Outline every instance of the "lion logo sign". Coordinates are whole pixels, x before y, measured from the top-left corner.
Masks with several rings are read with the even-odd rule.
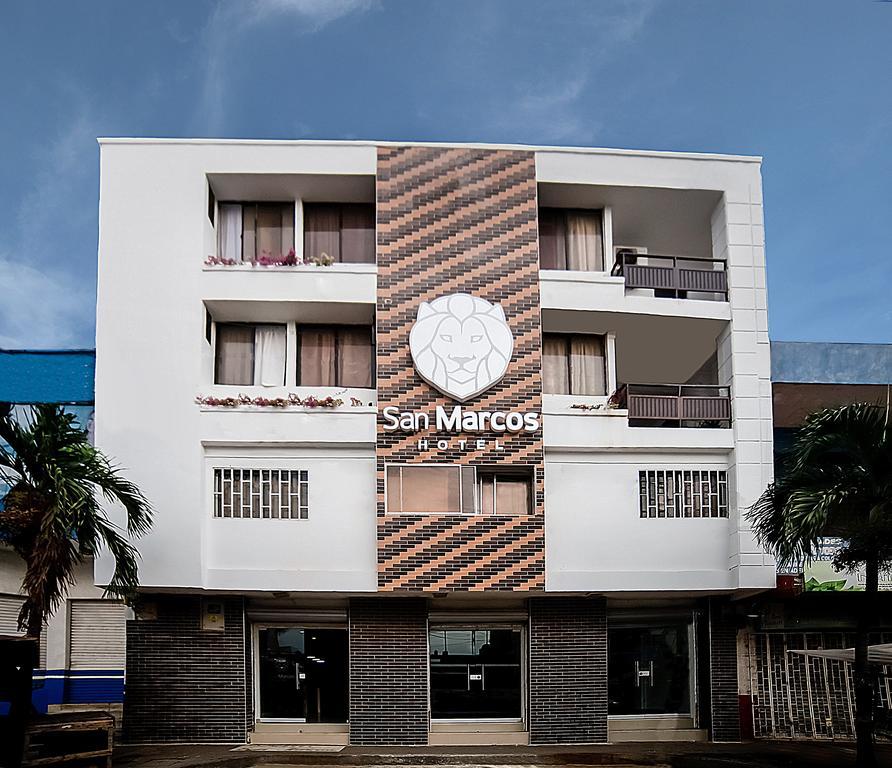
[[[415,323],[409,335],[410,352],[419,375],[430,385],[459,402],[464,402],[487,390],[499,381],[505,373],[513,353],[514,340],[501,306],[464,293],[454,293],[420,304]]]

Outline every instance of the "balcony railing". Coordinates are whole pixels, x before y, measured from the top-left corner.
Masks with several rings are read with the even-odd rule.
[[[617,254],[611,275],[624,277],[626,288],[653,289],[658,297],[687,298],[689,292],[718,294],[725,301],[728,296],[727,265],[724,260],[642,254],[620,250]]]
[[[728,387],[703,385],[627,384],[621,386],[614,397],[619,407],[628,409],[630,426],[726,427],[730,427],[731,413],[730,391]]]

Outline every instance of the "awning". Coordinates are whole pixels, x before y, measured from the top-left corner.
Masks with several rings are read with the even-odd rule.
[[[840,649],[812,650],[808,649],[798,650],[790,650],[789,653],[813,657],[845,661],[850,663],[854,662],[855,651],[852,647],[845,649]],[[892,643],[872,645],[868,646],[868,661],[872,663],[892,665]]]

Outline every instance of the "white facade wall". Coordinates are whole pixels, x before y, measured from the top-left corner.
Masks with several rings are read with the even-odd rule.
[[[215,234],[206,214],[208,177],[225,178],[227,187],[279,200],[331,181],[369,180],[376,173],[376,146],[364,143],[107,140],[102,142],[97,340],[96,441],[148,495],[156,510],[155,528],[140,544],[144,588],[363,593],[376,589],[375,474],[375,393],[369,389],[343,393],[317,388],[302,394],[354,396],[363,403],[331,411],[243,409],[232,411],[196,406],[195,395],[260,394],[267,396],[302,390],[214,387],[212,350],[205,337],[205,306],[229,320],[295,321],[370,316],[376,303],[374,267],[345,265],[283,269],[206,267],[202,262],[215,251]],[[772,448],[763,225],[759,163],[751,158],[596,150],[541,149],[535,157],[539,182],[583,190],[588,185],[710,191],[719,201],[709,223],[714,258],[728,259],[730,303],[626,294],[621,277],[542,273],[542,309],[570,314],[583,325],[596,315],[616,338],[616,355],[636,354],[621,343],[628,323],[685,319],[721,328],[716,339],[719,381],[732,387],[734,420],[731,430],[631,428],[622,412],[580,412],[553,398],[545,402],[547,590],[598,592],[728,592],[773,587],[775,565],[756,545],[741,510],[752,503],[771,478]],[[308,520],[214,520],[209,480],[215,460],[255,466],[309,468],[311,501]],[[636,475],[640,468],[688,467],[727,469],[733,493],[728,519],[639,519]],[[101,557],[96,570],[97,584],[107,582],[112,563]],[[614,213],[610,230],[622,226]]]

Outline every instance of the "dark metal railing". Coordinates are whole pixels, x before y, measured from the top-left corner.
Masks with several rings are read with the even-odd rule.
[[[624,277],[626,288],[637,288],[654,289],[655,295],[677,298],[687,298],[688,292],[720,294],[725,301],[728,296],[727,265],[725,260],[643,254],[620,250],[617,254],[611,275]]]
[[[628,409],[630,425],[714,427],[730,427],[731,413],[730,391],[728,387],[709,385],[637,384],[625,384],[619,388],[613,398],[619,407]]]

